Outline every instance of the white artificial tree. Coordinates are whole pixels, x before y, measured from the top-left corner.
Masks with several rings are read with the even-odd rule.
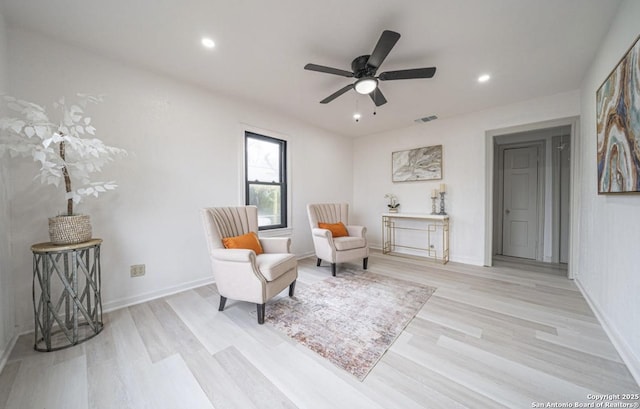
[[[78,93],[78,104],[68,104],[63,97],[52,105],[57,117],[51,118],[43,106],[9,96],[3,97],[9,112],[16,113],[14,117],[0,117],[0,157],[7,153],[12,157],[30,157],[39,164],[40,168],[36,177],[43,184],[59,186],[63,182],[66,194],[67,206],[67,215],[73,215],[73,205],[78,203],[86,196],[98,196],[102,193],[117,188],[116,182],[91,182],[91,175],[101,171],[104,165],[127,153],[124,149],[107,146],[99,139],[95,137],[96,130],[92,124],[91,118],[85,114],[85,109],[88,104],[101,102],[102,98]]]

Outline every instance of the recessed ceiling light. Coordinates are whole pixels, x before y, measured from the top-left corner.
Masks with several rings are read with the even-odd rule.
[[[486,74],[482,74],[484,75],[480,75],[477,80],[478,82],[483,83],[489,81],[490,77],[491,79],[490,75]]]
[[[215,47],[215,43],[212,39],[207,37],[203,37],[201,41],[202,45],[207,48],[211,49]]]
[[[353,114],[353,118],[357,123],[361,117],[361,114],[356,112],[356,113]]]

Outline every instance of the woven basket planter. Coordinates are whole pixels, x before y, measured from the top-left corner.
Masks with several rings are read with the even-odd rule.
[[[81,243],[90,240],[92,236],[92,232],[90,218],[88,215],[74,215],[70,216],[58,216],[49,218],[49,233],[51,243],[60,245],[65,244],[72,244]]]

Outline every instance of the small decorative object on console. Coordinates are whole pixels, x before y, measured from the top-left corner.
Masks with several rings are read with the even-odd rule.
[[[439,191],[437,189],[433,189],[431,194],[432,206],[432,210],[431,214],[433,215],[438,214],[436,210],[436,200],[438,199],[438,195]]]
[[[446,191],[445,185],[446,184],[442,183],[440,185],[440,193],[439,191],[440,197],[440,211],[438,214],[440,215],[444,215],[448,214],[445,212],[445,205],[444,198]]]
[[[396,195],[391,193],[387,193],[384,197],[388,199],[389,199],[389,203],[387,204],[389,211],[389,212],[393,213],[398,212],[398,208],[401,204],[397,202],[397,197]]]

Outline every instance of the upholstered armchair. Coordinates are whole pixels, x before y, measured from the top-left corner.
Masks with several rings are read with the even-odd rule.
[[[219,311],[223,311],[228,298],[257,304],[258,324],[264,324],[265,308],[266,302],[289,286],[289,296],[293,296],[297,277],[297,261],[294,255],[290,253],[290,238],[257,238],[258,229],[257,208],[253,206],[204,208],[201,212],[212,269],[220,296]],[[253,241],[250,250],[243,245],[246,238]]]
[[[367,269],[369,250],[366,235],[366,227],[348,224],[348,203],[326,203],[324,204],[308,204],[307,210],[317,261],[317,266],[321,265],[322,260],[331,263],[332,275],[336,277],[336,264],[356,259],[363,259],[363,269]],[[343,223],[345,229],[338,224]]]

